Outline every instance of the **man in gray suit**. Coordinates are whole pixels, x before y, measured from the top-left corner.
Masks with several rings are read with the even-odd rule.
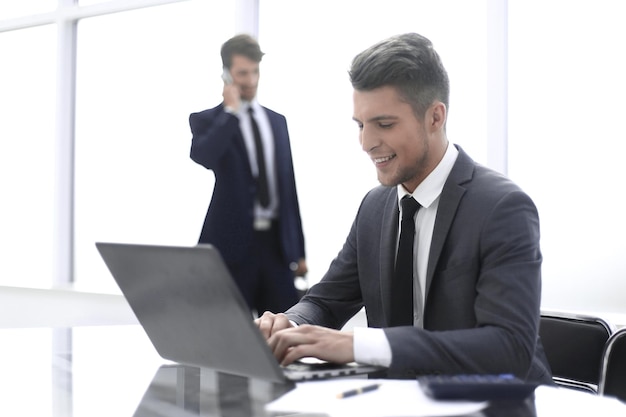
[[[502,175],[476,163],[458,146],[449,143],[446,134],[449,88],[448,75],[430,41],[417,34],[406,34],[386,39],[355,56],[350,72],[354,93],[354,118],[360,129],[359,142],[374,164],[381,184],[364,197],[345,244],[321,281],[310,289],[300,302],[282,314],[266,313],[256,321],[279,361],[284,364],[309,356],[342,363],[354,361],[385,366],[389,377],[410,378],[425,374],[492,374],[511,373],[523,379],[551,384],[551,372],[538,336],[541,290],[541,262],[539,222],[537,210],[531,199],[516,185]],[[409,222],[416,223],[411,265],[403,276],[394,275],[402,210],[400,200],[408,194],[421,205]],[[396,310],[403,301],[394,288],[408,274],[409,307],[398,320]],[[364,306],[369,327],[345,331],[338,330]]]

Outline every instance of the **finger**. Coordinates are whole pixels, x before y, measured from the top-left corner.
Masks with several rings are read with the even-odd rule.
[[[268,341],[269,345],[279,362],[283,363],[287,354],[290,350],[296,349],[296,352],[291,355],[292,357],[297,356],[299,351],[304,349],[300,346],[314,344],[316,341],[314,337],[311,337],[310,332],[305,328],[293,328],[291,329],[284,329],[273,334]]]
[[[322,359],[321,357],[323,353],[319,351],[319,347],[315,344],[300,344],[300,345],[293,347],[288,348],[285,353],[281,361],[280,360],[281,365],[285,366],[305,357],[313,357]]]
[[[265,311],[263,315],[255,320],[255,322],[260,330],[265,339],[267,339],[271,336],[275,318],[272,313]]]
[[[296,329],[291,330],[285,329],[286,330],[274,332],[267,341],[270,348],[279,362],[281,362],[286,352],[295,342],[294,338],[289,333]]]
[[[261,317],[255,320],[264,337],[268,339],[275,333],[281,330],[286,329],[292,327],[291,323],[285,314],[282,313],[276,314],[266,311]]]
[[[271,332],[272,334],[276,332],[281,330],[286,329],[293,327],[287,316],[283,313],[279,313],[275,315],[274,314],[274,319]]]

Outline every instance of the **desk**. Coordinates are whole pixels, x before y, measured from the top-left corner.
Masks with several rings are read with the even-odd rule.
[[[0,416],[23,417],[166,417],[210,416],[215,417],[275,417],[265,412],[264,405],[291,389],[289,385],[277,384],[219,373],[211,370],[174,364],[159,357],[141,327],[136,325],[61,328],[0,329],[0,354],[4,361],[0,373]],[[563,396],[547,391],[523,403],[492,406],[470,417],[523,417],[530,416],[545,417],[589,415],[574,402],[563,401]],[[585,400],[591,394],[571,392],[572,398]],[[626,416],[626,404],[615,415]]]

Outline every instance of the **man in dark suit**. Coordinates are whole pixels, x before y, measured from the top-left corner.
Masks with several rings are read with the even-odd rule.
[[[192,134],[191,159],[214,172],[216,183],[198,243],[210,243],[218,248],[251,309],[259,313],[266,311],[283,311],[299,301],[293,276],[304,276],[307,271],[304,240],[296,188],[289,136],[285,117],[258,104],[256,95],[260,73],[259,66],[263,54],[256,40],[248,35],[237,35],[223,44],[221,53],[224,69],[223,102],[214,108],[191,114],[189,120]]]
[[[359,142],[374,164],[381,184],[364,197],[344,246],[321,281],[312,287],[299,303],[282,314],[266,313],[256,321],[279,361],[284,364],[309,355],[338,363],[354,361],[385,366],[389,377],[410,378],[423,374],[492,374],[511,373],[528,380],[551,384],[551,372],[538,336],[541,290],[541,262],[539,220],[535,205],[521,189],[502,175],[476,163],[459,147],[449,143],[446,133],[449,87],[448,77],[439,57],[429,40],[417,34],[404,34],[378,43],[355,57],[350,72],[354,93],[354,118],[360,129]],[[400,252],[396,253],[406,223],[400,217],[407,208],[399,203],[406,195],[420,203],[416,214],[408,215],[407,226],[415,225],[414,241],[409,244],[410,264],[406,272],[400,273]],[[338,330],[364,306],[369,327],[345,331]],[[409,288],[399,292],[395,286],[408,282]]]

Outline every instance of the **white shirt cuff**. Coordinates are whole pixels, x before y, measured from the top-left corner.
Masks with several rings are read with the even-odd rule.
[[[383,330],[379,328],[354,327],[353,331],[354,339],[354,356],[356,362],[373,365],[389,367],[391,363],[391,348]]]

